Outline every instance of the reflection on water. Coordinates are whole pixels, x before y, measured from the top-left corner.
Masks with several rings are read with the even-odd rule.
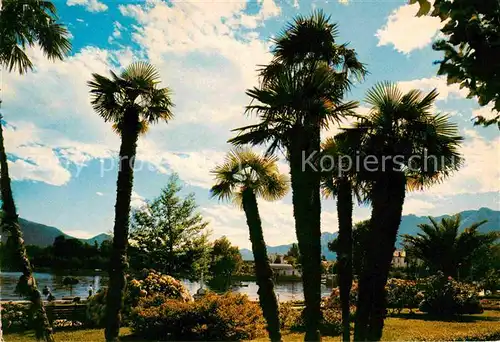
[[[47,286],[49,287],[56,299],[60,299],[64,296],[70,296],[70,288],[63,285],[63,281],[64,277],[72,275],[58,275],[47,273],[35,273],[35,277],[40,290]],[[73,286],[73,296],[79,296],[82,298],[87,298],[89,285],[92,284],[94,292],[107,285],[108,280],[106,275],[94,275],[92,276],[73,276],[79,280],[78,284]],[[303,300],[303,289],[302,282],[298,281],[294,282],[280,282],[275,285],[275,291],[280,301],[299,300]],[[18,300],[23,299],[13,293],[21,273],[7,272],[0,273],[0,300]],[[243,281],[238,284],[239,286],[233,286],[232,291],[239,293],[247,294],[252,299],[258,299],[257,290],[259,289],[254,281]],[[182,281],[192,295],[200,288],[200,282],[192,282],[186,280]],[[328,286],[322,285],[321,290],[322,296],[328,296],[331,292],[332,288],[329,283]]]

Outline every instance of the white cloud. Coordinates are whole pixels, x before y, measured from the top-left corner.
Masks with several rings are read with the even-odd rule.
[[[492,104],[491,104],[484,106],[472,111],[472,117],[482,116],[486,119],[491,119],[499,115],[499,112],[495,110],[494,109]]]
[[[409,5],[409,4],[400,7],[392,12],[389,16],[385,25],[374,34],[379,39],[378,46],[393,45],[397,51],[407,54],[416,49],[420,49],[430,44],[437,34],[439,30],[443,25],[439,18],[428,16],[416,17],[419,8],[418,4]]]
[[[500,137],[489,139],[482,137],[478,134],[477,129],[465,130],[465,135],[466,139],[460,149],[465,159],[465,165],[458,171],[442,183],[425,190],[425,194],[446,195],[471,194],[489,192],[493,191],[500,192]]]
[[[134,191],[132,191],[131,198],[131,208],[136,209],[140,209],[147,205],[147,203],[144,197],[143,197],[136,192]]]
[[[72,237],[82,239],[88,239],[94,237],[96,234],[83,230],[64,230],[65,233]]]
[[[430,212],[428,211],[432,209],[436,206],[435,205],[429,201],[413,198],[407,198],[404,203],[403,210],[403,215],[413,214],[418,215],[426,215]]]
[[[101,192],[96,192],[96,195],[100,196],[104,196],[105,195]]]
[[[108,6],[105,4],[97,0],[67,0],[66,4],[69,6],[83,6],[87,11],[92,12],[102,12],[107,10]]]
[[[406,81],[399,81],[398,84],[399,88],[404,92],[414,89],[418,89],[429,93],[432,89],[436,88],[439,94],[437,100],[447,100],[451,98],[466,98],[468,92],[465,88],[461,89],[458,84],[454,84],[448,85],[447,81],[445,76],[434,76],[434,77],[418,79]]]

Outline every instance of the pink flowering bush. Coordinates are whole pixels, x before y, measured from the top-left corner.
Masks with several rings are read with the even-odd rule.
[[[387,307],[395,313],[400,313],[405,308],[409,308],[411,313],[413,309],[418,308],[420,303],[424,298],[423,293],[419,289],[419,287],[416,281],[399,279],[391,278],[393,279],[389,279],[386,285]]]
[[[131,324],[134,334],[141,339],[150,340],[213,341],[225,340],[229,341],[242,340],[251,340],[265,335],[265,322],[259,305],[250,301],[246,295],[230,293],[219,295],[210,292],[195,302],[189,302],[158,296],[141,298],[138,306],[132,311]]]
[[[424,294],[424,298],[419,307],[420,311],[441,316],[453,315],[472,314],[482,313],[483,310],[477,294],[478,292],[477,288],[468,284],[458,282],[450,277],[445,277],[441,272],[436,275],[428,278],[423,284]]]
[[[148,298],[153,299],[156,297],[174,299],[183,302],[193,301],[193,299],[186,288],[181,282],[170,276],[152,270],[145,272],[142,279],[133,279],[128,282],[124,302],[124,308],[122,314],[124,321],[128,323],[132,308],[138,305],[141,298]],[[106,299],[107,289],[103,289],[90,298],[87,305],[87,325],[91,326],[100,327],[104,326],[104,322],[106,305]]]

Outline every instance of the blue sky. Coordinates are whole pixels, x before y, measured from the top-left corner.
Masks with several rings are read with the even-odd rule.
[[[87,82],[93,73],[107,74],[110,69],[118,70],[136,60],[148,60],[159,69],[163,83],[172,88],[175,118],[167,124],[161,123],[140,139],[134,186],[133,205],[137,207],[158,195],[172,172],[177,172],[185,186],[183,193],[194,192],[202,214],[209,220],[214,239],[224,234],[241,247],[249,247],[248,234],[243,213],[237,207],[210,199],[208,190],[213,181],[209,171],[219,162],[230,147],[226,142],[231,136],[230,130],[253,121],[243,115],[244,106],[249,103],[243,91],[256,84],[256,66],[269,61],[270,38],[277,33],[298,13],[307,14],[321,7],[339,26],[339,42],[349,42],[371,74],[348,94],[347,98],[362,101],[366,90],[378,81],[388,80],[398,82],[403,90],[417,88],[428,91],[436,87],[440,93],[435,110],[449,113],[466,139],[461,149],[467,161],[466,166],[446,182],[424,191],[407,195],[404,214],[437,215],[484,207],[499,210],[500,140],[497,128],[474,128],[470,120],[474,114],[490,115],[490,108],[481,108],[455,85],[447,86],[445,79],[436,76],[437,67],[432,63],[441,56],[431,49],[432,41],[438,36],[439,20],[434,18],[415,18],[417,7],[402,1],[281,1],[265,0],[251,1],[182,1],[54,0],[61,18],[71,32],[73,45],[71,56],[62,62],[47,61],[36,47],[29,51],[36,67],[34,71],[24,76],[2,72],[2,94],[6,141],[15,196],[20,214],[24,218],[57,227],[74,236],[87,237],[112,230],[116,185],[116,161],[119,140],[110,127],[90,108]],[[290,195],[281,201],[272,203],[260,202],[266,240],[271,246],[295,241]],[[337,220],[334,200],[324,200],[322,226],[323,231],[337,231]],[[355,211],[355,220],[369,218],[370,207],[358,207]],[[281,160],[280,168],[287,173],[287,165]],[[360,112],[367,111],[361,102]],[[323,136],[334,134],[334,129]]]

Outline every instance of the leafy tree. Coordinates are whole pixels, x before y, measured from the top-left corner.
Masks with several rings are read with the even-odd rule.
[[[438,94],[435,89],[426,95],[416,89],[403,94],[394,83],[384,82],[376,85],[367,92],[366,102],[371,106],[371,112],[352,129],[361,133],[362,149],[359,154],[363,165],[358,176],[370,183],[369,198],[372,204],[369,235],[365,261],[359,281],[359,291],[356,317],[355,340],[380,340],[382,333],[386,307],[385,288],[392,260],[394,247],[401,218],[406,190],[422,189],[444,179],[461,166],[462,160],[458,149],[463,139],[458,133],[457,125],[451,123],[446,115],[433,113],[433,104]]]
[[[207,271],[210,247],[207,228],[208,224],[197,210],[194,194],[190,194],[183,198],[179,193],[182,189],[178,176],[174,174],[169,179],[168,183],[162,190],[160,196],[149,203],[143,208],[136,211],[132,214],[130,239],[135,253],[131,255],[131,262],[136,269],[151,268],[177,278],[199,279],[202,271]]]
[[[407,254],[422,261],[432,272],[442,271],[445,276],[457,277],[459,271],[463,276],[467,276],[478,261],[478,257],[483,248],[489,248],[500,236],[498,232],[494,232],[485,234],[479,232],[478,229],[481,225],[487,222],[486,220],[470,224],[462,233],[458,233],[461,222],[460,215],[456,215],[450,218],[444,218],[439,222],[429,216],[430,224],[419,224],[420,231],[416,236],[404,235],[404,243]]]
[[[69,39],[69,33],[63,25],[59,24],[56,9],[52,2],[48,1],[27,0],[23,1],[15,0],[2,0],[0,15],[0,66],[8,69],[9,72],[16,70],[22,75],[34,67],[26,52],[26,48],[38,45],[42,51],[50,60],[61,60],[69,53],[71,46]],[[53,341],[52,329],[47,318],[42,299],[34,278],[31,264],[27,257],[21,230],[19,225],[17,212],[12,192],[3,135],[2,115],[0,113],[0,187],[2,202],[2,230],[9,233],[16,247],[15,252],[22,265],[22,275],[19,281],[19,287],[24,289],[23,295],[32,302],[33,311],[37,313],[34,317],[38,320],[35,325],[37,337],[48,341]]]
[[[276,157],[259,156],[248,148],[240,148],[229,152],[224,163],[216,167],[213,172],[217,182],[211,189],[212,196],[224,200],[232,200],[244,210],[247,220],[255,263],[255,267],[260,305],[267,323],[267,328],[271,341],[281,341],[280,324],[277,298],[274,292],[274,285],[272,279],[273,273],[270,266],[263,234],[261,219],[258,208],[257,197],[258,196],[270,201],[282,198],[288,190],[287,177],[279,173]]]
[[[429,0],[410,0],[410,3],[420,3],[420,10],[417,15],[430,15],[439,17],[442,21],[446,21],[441,30],[445,37],[434,43],[433,48],[444,53],[444,58],[437,62],[439,66],[438,74],[447,76],[449,84],[456,83],[469,90],[469,97],[477,97],[480,105],[484,106],[491,103],[496,115],[490,119],[480,116],[476,118],[475,125],[482,125],[487,126],[496,124],[500,130],[500,23],[500,2],[496,0],[435,0],[433,10]]]
[[[109,288],[107,297],[105,337],[107,341],[114,341],[118,338],[120,323],[120,314],[123,304],[123,299],[126,280],[128,234],[131,196],[133,184],[133,168],[136,156],[137,142],[140,134],[145,133],[150,125],[162,121],[167,121],[173,118],[172,109],[171,92],[169,88],[163,88],[157,87],[160,81],[158,72],[153,66],[144,62],[136,62],[128,66],[120,76],[111,71],[111,78],[96,74],[92,74],[92,80],[88,83],[91,95],[91,103],[95,111],[107,122],[112,122],[114,130],[120,135],[121,141],[119,157],[116,204],[115,208],[115,222],[113,230],[113,246],[109,270]]]
[[[210,286],[213,287],[227,289],[230,284],[232,275],[236,274],[242,266],[243,261],[241,255],[237,246],[232,246],[230,241],[224,236],[214,241],[210,256],[210,267],[209,272],[211,277]]]
[[[337,122],[356,107],[356,102],[343,102],[344,95],[351,85],[350,75],[362,76],[365,72],[364,66],[357,60],[355,52],[344,44],[336,44],[337,28],[323,12],[317,11],[309,17],[297,16],[274,41],[273,58],[272,62],[261,70],[262,83],[259,87],[246,91],[252,100],[247,110],[258,114],[261,123],[237,129],[239,135],[229,141],[234,144],[245,145],[270,144],[267,153],[270,154],[279,149],[283,151],[290,165],[291,184],[293,192],[292,198],[297,238],[302,257],[304,292],[306,306],[305,311],[306,340],[319,340],[319,325],[321,317],[321,243],[321,222],[320,176],[316,168],[317,160],[315,156],[320,150],[320,131],[333,122]],[[311,158],[309,164],[303,165],[303,155]]]

